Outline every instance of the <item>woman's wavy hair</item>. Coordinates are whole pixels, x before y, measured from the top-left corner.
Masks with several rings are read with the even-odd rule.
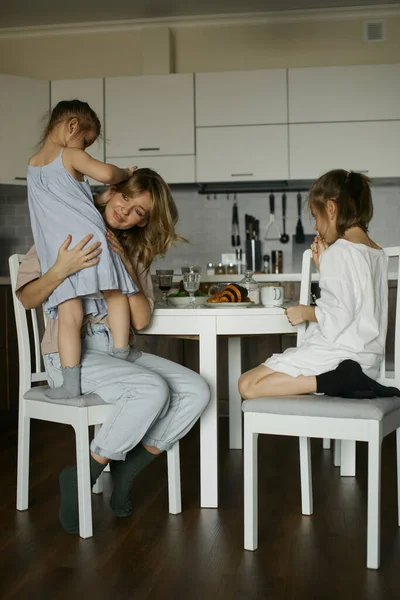
[[[73,100],[65,100],[61,101],[53,108],[45,126],[41,139],[38,145],[42,146],[45,141],[57,125],[63,122],[76,118],[78,122],[79,132],[85,133],[92,130],[96,135],[96,140],[101,134],[101,123],[95,111],[90,107],[88,103],[75,99]]]
[[[147,224],[143,227],[135,226],[128,230],[112,230],[126,249],[130,256],[137,252],[139,261],[147,268],[149,267],[156,256],[165,254],[168,249],[177,241],[186,242],[188,241],[175,233],[175,227],[179,217],[177,208],[169,187],[161,176],[150,168],[140,168],[135,170],[133,174],[129,179],[114,186],[116,192],[124,194],[131,198],[144,192],[150,192],[151,204]]]
[[[326,204],[328,200],[333,200],[337,206],[337,230],[339,237],[343,236],[346,230],[352,227],[357,226],[361,228],[364,232],[368,232],[368,227],[373,215],[373,206],[369,178],[360,173],[338,169],[327,172],[315,181],[310,190],[308,198],[309,206],[310,210],[314,209],[320,212],[326,212]]]

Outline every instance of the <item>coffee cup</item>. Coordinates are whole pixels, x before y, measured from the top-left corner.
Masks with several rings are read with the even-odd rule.
[[[263,286],[261,289],[261,303],[265,306],[272,306],[276,305],[281,306],[284,302],[284,286]]]

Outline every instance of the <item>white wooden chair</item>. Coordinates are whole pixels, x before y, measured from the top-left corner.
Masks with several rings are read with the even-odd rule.
[[[30,437],[30,418],[72,425],[75,431],[78,481],[79,519],[80,537],[87,538],[93,536],[89,457],[89,426],[94,425],[96,432],[115,409],[114,405],[107,404],[96,394],[84,395],[73,399],[54,401],[46,397],[44,392],[49,387],[44,385],[32,387],[32,383],[47,382],[46,373],[42,371],[38,320],[36,310],[31,310],[31,317],[33,337],[35,364],[33,369],[31,363],[31,343],[28,326],[27,312],[15,295],[15,291],[18,268],[23,256],[15,254],[9,258],[9,263],[18,341],[19,359],[19,406],[18,439],[17,490],[17,509],[21,511],[28,509],[29,497],[29,459]],[[169,510],[171,514],[181,513],[181,497],[179,441],[167,452],[168,476]],[[102,475],[93,488],[94,493],[102,493]]]
[[[254,550],[258,547],[257,520],[257,439],[259,434],[288,435],[299,436],[302,514],[311,515],[313,511],[311,469],[310,438],[342,440],[342,444],[364,441],[368,443],[368,496],[367,519],[367,567],[373,569],[379,568],[380,560],[380,496],[381,444],[384,437],[396,429],[397,455],[397,481],[400,490],[400,398],[380,398],[368,400],[357,400],[310,395],[301,395],[282,398],[264,398],[249,400],[243,403],[244,421],[244,547],[248,550]],[[396,311],[394,378],[387,378],[385,368],[385,359],[382,363],[379,381],[385,385],[400,386],[400,296],[398,283]],[[307,281],[311,250],[307,250],[303,257],[303,273]],[[400,247],[384,249],[388,257],[399,257]],[[306,292],[302,288],[300,302],[307,303]],[[398,497],[398,522],[400,526],[400,501]],[[299,341],[305,330],[299,327],[298,337]],[[398,280],[400,280],[400,262]]]

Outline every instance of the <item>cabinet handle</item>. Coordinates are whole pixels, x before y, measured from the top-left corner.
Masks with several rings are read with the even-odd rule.
[[[246,176],[250,177],[254,175],[253,173],[231,173],[231,176],[234,177],[238,176],[242,177]]]
[[[25,181],[28,179],[25,177],[16,177],[13,179],[21,181]]]
[[[142,151],[160,151],[160,148],[158,147],[143,147],[145,148],[140,148],[137,150]]]
[[[355,172],[362,173],[367,173],[370,171],[368,170],[358,170]]]

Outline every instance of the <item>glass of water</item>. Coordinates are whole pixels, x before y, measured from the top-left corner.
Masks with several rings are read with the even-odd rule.
[[[189,294],[189,303],[186,308],[191,308],[189,309],[197,308],[195,301],[194,293],[199,289],[200,285],[200,273],[195,272],[191,271],[192,272],[187,272],[183,274],[183,284],[185,289]]]

